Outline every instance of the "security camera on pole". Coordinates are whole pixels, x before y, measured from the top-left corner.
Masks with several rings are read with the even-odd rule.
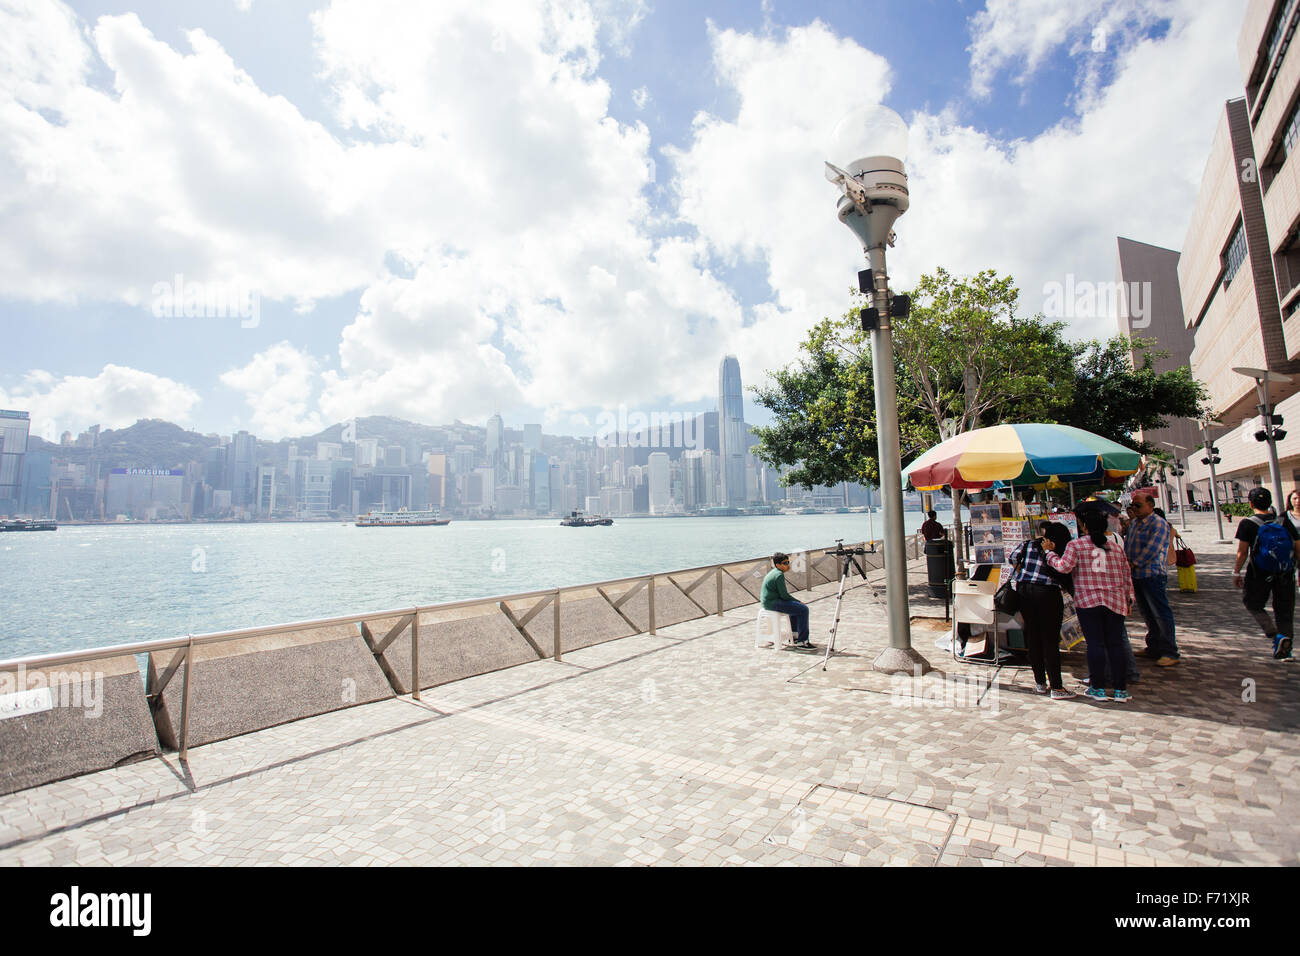
[[[901,462],[891,318],[907,316],[911,303],[906,295],[893,296],[888,287],[885,248],[894,242],[893,224],[908,209],[909,199],[904,164],[908,129],[898,113],[879,105],[855,109],[837,124],[831,140],[836,159],[848,163],[844,168],[826,162],[826,177],[843,192],[837,207],[838,218],[862,241],[869,268],[859,273],[859,287],[868,300],[861,313],[863,330],[871,332],[880,484],[885,524],[884,544],[890,646],[873,661],[873,669],[890,673],[923,673],[931,669],[927,661],[911,646],[902,493]]]
[[[1217,478],[1214,466],[1221,461],[1218,450],[1214,445],[1209,432],[1210,424],[1208,418],[1199,422],[1204,442],[1205,456],[1200,461],[1208,467],[1211,501],[1216,517],[1219,542],[1224,542],[1222,516],[1219,505],[1217,489]]]

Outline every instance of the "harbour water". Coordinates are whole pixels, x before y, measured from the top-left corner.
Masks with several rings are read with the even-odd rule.
[[[65,526],[54,532],[0,535],[0,659],[510,593],[710,564],[771,553],[832,545],[837,537],[853,542],[883,536],[881,516],[854,513],[739,517],[618,519],[611,527],[564,528],[555,520],[454,521],[445,527],[359,529],[350,523],[304,523]],[[911,533],[925,518],[919,512],[906,512],[905,528]],[[940,520],[949,525],[951,513],[940,511]]]

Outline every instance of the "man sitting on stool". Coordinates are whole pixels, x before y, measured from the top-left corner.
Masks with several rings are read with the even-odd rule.
[[[767,574],[763,581],[761,592],[761,604],[764,609],[787,614],[790,618],[795,637],[793,647],[806,650],[815,649],[809,640],[809,613],[807,605],[792,598],[787,590],[784,573],[789,570],[790,562],[789,555],[777,551],[772,558],[774,569]]]

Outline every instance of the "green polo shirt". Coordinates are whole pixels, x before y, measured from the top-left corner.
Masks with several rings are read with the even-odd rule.
[[[764,578],[761,591],[761,602],[764,609],[769,610],[773,609],[777,601],[788,601],[792,600],[786,586],[784,573],[780,569],[774,568]]]

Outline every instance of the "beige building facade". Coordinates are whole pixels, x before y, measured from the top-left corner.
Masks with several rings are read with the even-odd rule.
[[[1300,150],[1300,47],[1294,35],[1300,23],[1300,0],[1250,0],[1237,43],[1245,96],[1227,101],[1214,133],[1200,188],[1176,268],[1185,336],[1153,326],[1159,346],[1175,354],[1191,340],[1187,360],[1196,378],[1206,385],[1218,422],[1209,429],[1221,460],[1216,469],[1221,500],[1241,500],[1253,485],[1270,485],[1267,445],[1254,439],[1261,427],[1254,380],[1232,369],[1246,367],[1293,375],[1294,382],[1271,386],[1270,401],[1284,418],[1287,437],[1277,443],[1283,492],[1300,488],[1300,157],[1290,155]],[[1149,272],[1154,283],[1169,257],[1148,256],[1125,270],[1125,241],[1120,239],[1120,281],[1133,282]],[[1198,500],[1208,497],[1209,473],[1197,435],[1187,474]],[[1178,435],[1192,434],[1192,423],[1179,423]],[[1120,331],[1130,332],[1121,314]]]

